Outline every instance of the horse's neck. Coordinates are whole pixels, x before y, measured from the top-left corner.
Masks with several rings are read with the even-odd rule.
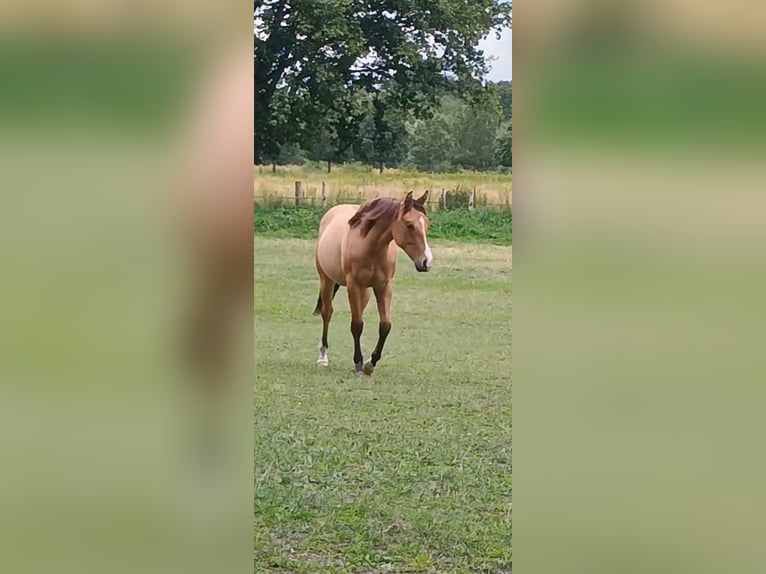
[[[381,226],[378,222],[370,231],[366,238],[368,245],[367,252],[369,257],[373,257],[377,256],[382,258],[386,256],[388,252],[388,248],[393,238],[393,233],[390,225]]]

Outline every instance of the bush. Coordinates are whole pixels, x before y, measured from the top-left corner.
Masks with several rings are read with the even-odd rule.
[[[352,174],[357,175],[365,175],[370,174],[373,170],[373,166],[361,162],[353,161],[342,164],[342,166],[344,173]]]
[[[280,237],[312,237],[316,235],[323,210],[309,205],[301,206],[271,206],[254,203],[254,232],[259,235],[264,235]]]
[[[510,245],[512,241],[512,213],[510,209],[490,209],[482,208],[470,211],[469,210],[437,211],[429,215],[430,223],[429,237],[439,239],[485,242]]]
[[[306,160],[303,165],[303,169],[307,172],[326,172],[327,167],[327,163],[324,161]]]
[[[458,209],[450,211],[433,211],[429,213],[430,225],[429,238],[442,239],[458,241],[485,242],[507,245],[512,244],[512,213],[510,209],[493,209],[481,208],[476,210]],[[310,239],[316,238],[320,219],[325,212],[321,207],[308,205],[298,207],[293,205],[267,205],[254,203],[254,231],[256,235],[276,237],[290,237]]]
[[[280,149],[280,153],[277,159],[277,163],[282,166],[289,165],[303,165],[306,161],[305,152],[296,144],[286,144]]]
[[[470,191],[465,187],[458,185],[455,189],[446,191],[446,210],[465,209],[469,209]]]

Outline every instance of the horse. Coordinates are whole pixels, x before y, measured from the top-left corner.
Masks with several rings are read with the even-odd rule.
[[[401,248],[412,260],[418,272],[429,272],[432,266],[433,255],[427,240],[429,221],[425,208],[428,191],[421,197],[413,200],[412,192],[408,192],[403,200],[392,198],[376,198],[360,206],[343,204],[332,207],[321,219],[316,247],[316,268],[319,275],[320,288],[314,315],[322,315],[323,327],[318,366],[328,366],[328,329],[333,313],[333,298],[342,285],[346,287],[351,311],[351,332],[354,343],[353,361],[356,375],[371,375],[381,358],[384,346],[391,329],[392,281],[396,270],[397,249]],[[379,327],[377,344],[368,362],[364,362],[361,346],[361,337],[363,330],[363,315],[370,298],[370,289],[375,294],[379,315]]]

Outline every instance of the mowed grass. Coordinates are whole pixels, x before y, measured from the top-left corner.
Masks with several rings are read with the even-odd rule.
[[[311,240],[255,237],[255,435],[254,572],[336,573],[417,572],[440,573],[511,573],[511,247],[433,241],[435,264],[430,274],[417,274],[408,258],[401,252],[393,301],[393,330],[373,377],[354,377],[348,305],[344,288],[338,292],[330,335],[330,367],[316,367],[322,319],[312,315],[318,290]],[[377,314],[373,298],[365,316],[363,352],[368,358],[377,338]]]

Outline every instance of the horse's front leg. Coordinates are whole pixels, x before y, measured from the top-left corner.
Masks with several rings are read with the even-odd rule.
[[[382,285],[375,287],[374,291],[377,302],[380,320],[379,327],[379,334],[377,343],[370,360],[364,365],[364,372],[370,376],[373,372],[375,367],[380,360],[386,340],[391,330],[391,312],[392,290],[390,282],[387,282]]]
[[[347,281],[347,290],[349,299],[351,314],[351,332],[354,342],[354,354],[353,358],[355,367],[355,373],[358,375],[362,374],[364,369],[364,361],[361,346],[361,338],[363,330],[363,312],[366,305],[365,300],[368,296],[366,289],[362,289],[354,285],[352,281]]]

